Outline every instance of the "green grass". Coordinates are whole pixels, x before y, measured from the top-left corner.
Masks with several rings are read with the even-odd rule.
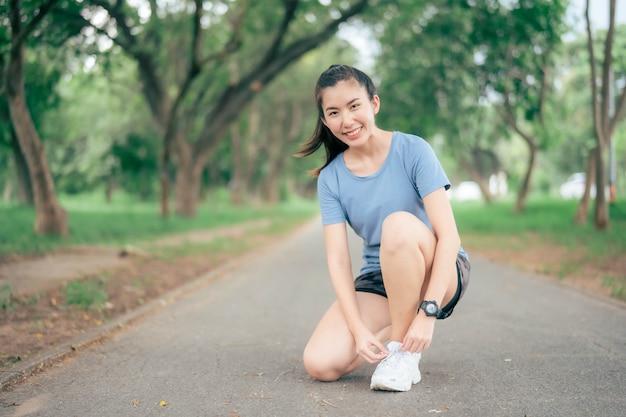
[[[62,292],[65,296],[67,306],[75,306],[84,310],[93,309],[98,310],[102,308],[109,298],[104,288],[106,279],[100,277],[92,278],[83,281],[77,281],[69,283],[62,288]]]
[[[512,263],[523,262],[523,253],[531,245],[542,245],[543,250],[557,250],[548,256],[549,262],[541,272],[563,280],[586,266],[595,266],[595,270],[601,270],[610,262],[619,262],[626,254],[626,200],[620,200],[614,205],[610,206],[610,229],[605,231],[597,231],[593,225],[593,212],[590,213],[590,218],[587,225],[577,225],[572,221],[579,202],[548,199],[531,199],[523,213],[514,215],[512,202],[499,202],[488,205],[481,202],[459,203],[454,204],[455,217],[463,242],[477,251],[502,249],[520,253],[520,260],[511,259]],[[620,271],[618,276],[605,276],[602,285],[610,290],[611,296],[626,300],[626,271]],[[560,257],[558,249],[565,250],[568,256]]]
[[[160,217],[157,203],[143,203],[124,198],[109,204],[96,196],[85,196],[70,198],[62,198],[61,203],[68,213],[70,228],[70,237],[40,236],[33,233],[35,213],[33,208],[13,205],[0,205],[0,255],[23,254],[39,254],[49,252],[55,249],[68,246],[94,244],[119,246],[141,241],[146,241],[170,234],[202,229],[209,229],[257,219],[268,219],[279,224],[287,224],[313,216],[317,210],[317,204],[313,201],[293,201],[272,207],[255,207],[249,206],[233,207],[222,198],[216,197],[198,207],[197,216],[193,218],[185,218],[175,215],[165,218]]]
[[[14,305],[13,295],[11,290],[11,286],[5,283],[0,289],[0,310],[5,311],[10,311],[13,309]]]
[[[501,244],[502,238],[513,236],[518,238],[514,244],[520,245],[519,249],[523,251],[523,242],[525,237],[536,235],[552,243],[575,249],[585,248],[589,257],[614,256],[626,253],[626,200],[620,200],[610,208],[611,214],[611,228],[605,232],[595,230],[591,216],[587,225],[582,226],[573,224],[573,217],[576,211],[578,202],[549,199],[530,199],[524,213],[514,214],[512,202],[498,202],[488,205],[481,202],[454,203],[454,211],[460,234],[494,238],[494,244]]]

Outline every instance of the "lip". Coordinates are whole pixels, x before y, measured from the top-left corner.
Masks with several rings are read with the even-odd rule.
[[[345,136],[349,138],[353,138],[358,137],[359,134],[362,130],[362,126],[355,129],[345,132],[344,133]]]

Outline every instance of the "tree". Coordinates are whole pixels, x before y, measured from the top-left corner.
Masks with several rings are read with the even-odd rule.
[[[294,153],[300,143],[312,132],[317,116],[313,94],[313,87],[320,73],[330,65],[337,62],[352,63],[356,62],[356,50],[343,40],[335,39],[309,53],[288,69],[254,99],[230,131],[232,159],[232,175],[229,185],[234,203],[242,203],[246,197],[254,196],[266,203],[274,203],[285,197],[286,191],[295,185],[294,179],[300,177],[305,170],[302,166],[305,160],[285,157]]]
[[[545,117],[552,83],[550,72],[553,68],[554,52],[558,45],[563,28],[562,20],[565,8],[563,2],[543,1],[520,1],[508,3],[487,1],[461,2],[449,1],[409,3],[391,7],[380,27],[379,38],[383,46],[379,72],[386,95],[403,104],[388,121],[395,127],[409,127],[412,131],[443,134],[450,149],[457,150],[459,159],[475,154],[479,159],[465,161],[464,166],[469,167],[484,161],[494,161],[493,152],[485,153],[497,141],[514,134],[524,139],[529,151],[527,167],[518,191],[516,211],[523,211],[539,149],[546,146],[552,130]],[[487,125],[479,129],[468,130],[473,118],[479,119],[485,116],[483,107],[491,106],[501,118],[501,122],[496,122],[489,116]],[[502,134],[495,130],[505,123],[511,134]],[[480,173],[473,169],[467,173],[476,178]],[[493,157],[485,158],[488,153]]]
[[[107,12],[108,21],[101,25],[93,23],[137,62],[144,95],[163,136],[163,154],[161,160],[161,168],[165,174],[171,162],[176,165],[176,211],[183,216],[194,216],[198,200],[201,175],[214,149],[253,98],[290,65],[306,53],[331,38],[340,24],[359,13],[366,7],[368,0],[356,0],[342,3],[339,7],[322,5],[317,2],[286,0],[279,2],[251,2],[243,1],[207,4],[200,0],[167,6],[151,0],[149,17],[140,16],[139,11],[121,1],[89,0],[89,4]],[[167,175],[162,175],[161,213],[167,215],[168,186]],[[245,64],[234,67],[233,62]]]
[[[11,120],[20,149],[26,161],[30,176],[36,212],[34,231],[39,234],[52,234],[65,235],[69,234],[67,215],[65,211],[58,202],[54,185],[47,162],[42,144],[27,105],[24,87],[24,58],[27,39],[35,32],[46,29],[44,19],[56,4],[58,0],[47,0],[38,7],[33,7],[31,2],[24,2],[27,7],[23,9],[21,0],[10,0],[8,11],[10,30],[8,36],[10,40],[9,50],[0,54],[0,66],[3,70],[3,80],[2,84],[8,103]],[[33,15],[31,19],[27,20],[27,15]]]
[[[626,87],[623,87],[621,93],[616,94],[617,99],[612,104],[613,98],[612,92],[613,84],[613,48],[615,37],[616,23],[615,25],[616,0],[610,0],[609,7],[609,26],[604,39],[604,52],[599,75],[593,33],[589,17],[589,0],[586,1],[585,16],[587,27],[587,31],[590,72],[591,104],[593,119],[594,132],[597,146],[595,150],[595,175],[596,191],[594,222],[596,229],[605,230],[609,228],[610,222],[606,197],[604,191],[607,178],[605,159],[605,154],[619,120],[623,117],[626,107]],[[615,106],[614,114],[611,114],[611,105]]]
[[[561,42],[561,37],[564,31],[563,19],[566,6],[563,1],[519,1],[507,7],[502,6],[492,9],[486,2],[477,12],[477,18],[475,22],[474,43],[480,46],[475,51],[482,54],[482,64],[478,64],[478,76],[483,98],[491,101],[505,123],[526,143],[528,150],[527,168],[519,187],[514,211],[519,212],[525,210],[526,200],[530,189],[539,151],[547,147],[555,132],[548,116],[550,110],[549,101],[554,87],[555,53]]]

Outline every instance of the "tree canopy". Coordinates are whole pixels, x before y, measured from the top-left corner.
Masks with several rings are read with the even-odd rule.
[[[597,146],[598,117],[590,105],[592,95],[602,96],[600,112],[608,113],[607,83],[599,82],[600,90],[592,92],[593,62],[597,63],[596,79],[607,74],[606,55],[615,84],[614,105],[618,112],[611,126],[622,124],[626,64],[623,51],[624,25],[566,37],[568,1],[454,1],[320,0],[216,1],[102,0],[64,1],[0,0],[0,121],[0,176],[6,200],[15,188],[22,202],[38,205],[43,217],[52,215],[40,231],[67,232],[65,225],[48,226],[64,219],[55,194],[103,190],[110,197],[119,189],[148,200],[159,196],[161,215],[168,216],[172,199],[178,214],[193,217],[198,203],[210,188],[229,187],[234,202],[273,201],[298,193],[311,196],[314,188],[305,174],[308,162],[290,159],[298,144],[306,139],[316,118],[311,90],[318,74],[335,62],[361,65],[364,53],[375,61],[368,70],[378,84],[383,107],[377,122],[382,128],[408,131],[424,137],[435,146],[455,182],[470,178],[480,185],[486,200],[491,199],[489,178],[499,172],[506,172],[517,195],[515,209],[523,211],[529,193],[555,190],[559,180],[586,168],[589,155]],[[623,132],[613,127],[617,163],[624,163]]]

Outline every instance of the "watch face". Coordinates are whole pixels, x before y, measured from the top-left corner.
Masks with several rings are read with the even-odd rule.
[[[428,303],[425,307],[425,312],[429,314],[435,314],[437,311],[437,307],[436,305],[432,303]]]

